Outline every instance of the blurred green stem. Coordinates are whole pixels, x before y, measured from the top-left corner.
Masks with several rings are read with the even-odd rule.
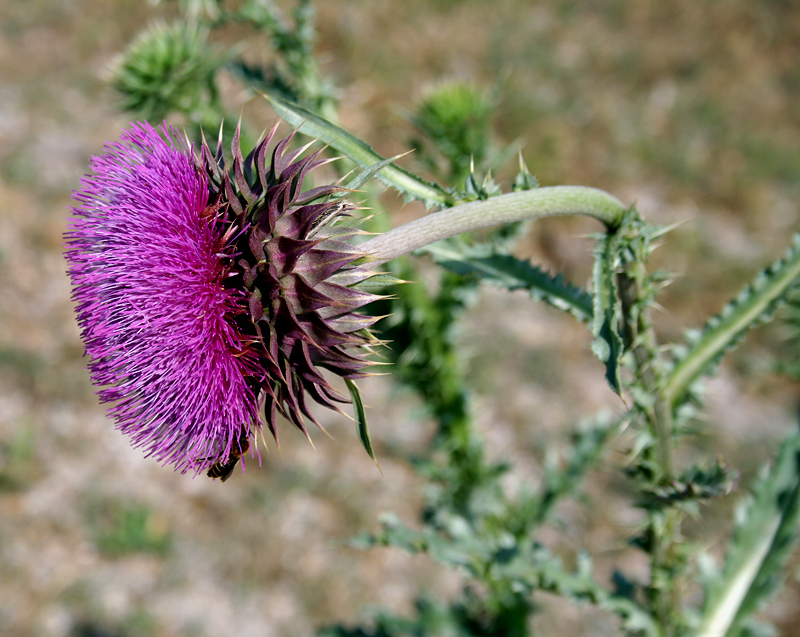
[[[665,382],[658,360],[658,345],[647,307],[642,307],[646,275],[642,261],[637,259],[629,268],[618,275],[618,285],[623,314],[623,336],[626,347],[632,351],[638,377],[649,400],[639,405],[655,438],[655,463],[658,470],[654,480],[663,485],[673,479],[673,423],[671,406],[665,391]],[[676,633],[676,615],[680,605],[679,587],[675,575],[678,558],[676,551],[680,539],[681,513],[673,507],[662,511],[649,511],[649,527],[652,545],[650,553],[651,569],[650,592],[653,610],[659,625],[661,637],[673,637]]]
[[[634,312],[634,306],[639,304],[643,294],[637,281],[644,273],[639,271],[639,278],[623,271],[618,277],[619,291],[623,311],[625,327],[624,336],[626,349],[631,348],[639,378],[652,401],[649,405],[641,405],[656,440],[658,475],[657,480],[663,483],[668,482],[673,478],[672,442],[672,410],[665,391],[665,381],[659,367],[657,359],[658,346],[647,307]],[[635,267],[643,270],[643,265],[636,262]]]
[[[505,194],[482,201],[475,201],[430,214],[362,243],[359,248],[374,257],[372,264],[382,263],[411,252],[431,243],[471,231],[514,222],[551,216],[584,215],[594,217],[609,227],[615,227],[627,208],[619,200],[604,191],[588,187],[572,186],[557,186]]]

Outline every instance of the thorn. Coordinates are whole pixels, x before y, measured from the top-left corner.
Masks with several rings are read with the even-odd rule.
[[[302,432],[304,433],[307,440],[312,447],[312,448],[315,452],[319,453],[314,444],[313,441],[310,436],[309,432],[306,429]]]
[[[316,422],[317,427],[331,440],[335,440],[334,436],[327,431],[320,423]],[[346,413],[338,409],[336,410],[340,413]],[[312,445],[313,447],[313,442]]]

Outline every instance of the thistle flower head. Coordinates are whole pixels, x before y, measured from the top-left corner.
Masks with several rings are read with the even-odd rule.
[[[194,21],[170,24],[156,23],[138,36],[125,51],[113,66],[112,84],[122,102],[121,109],[140,113],[146,119],[158,121],[172,111],[186,114],[191,121],[202,121],[202,114],[198,106],[216,100],[215,76],[225,57],[215,50],[208,37],[208,29],[201,26]]]
[[[369,345],[371,337],[363,332],[374,320],[351,313],[374,297],[349,286],[370,276],[352,263],[362,255],[347,243],[354,229],[323,229],[324,221],[347,210],[341,203],[312,202],[335,192],[333,185],[302,193],[304,175],[322,163],[317,153],[305,158],[288,150],[288,140],[276,146],[271,165],[266,166],[266,151],[275,129],[244,161],[235,138],[232,175],[225,170],[221,151],[213,155],[205,143],[198,158],[189,144],[165,125],[159,132],[147,124],[135,124],[90,164],[94,174],[85,177],[74,197],[78,203],[66,234],[66,257],[74,289],[73,297],[94,383],[121,431],[162,463],[197,472],[237,456],[264,421],[274,434],[278,412],[305,432],[304,416],[313,420],[304,396],[331,408],[346,400],[332,389],[319,370],[324,368],[346,378],[357,378],[366,364],[362,353],[347,351]]]
[[[241,279],[239,286],[247,296],[248,320],[242,327],[251,336],[263,375],[259,382],[266,424],[277,438],[276,421],[280,413],[308,435],[304,422],[306,418],[318,424],[307,404],[307,397],[326,407],[338,410],[337,404],[350,401],[335,391],[321,372],[327,370],[346,379],[360,378],[367,363],[364,355],[375,340],[367,330],[378,319],[353,312],[378,296],[352,288],[374,274],[354,264],[365,256],[347,241],[360,233],[348,225],[331,225],[332,221],[349,214],[351,207],[341,201],[324,201],[340,189],[334,184],[303,191],[303,183],[308,173],[328,161],[320,158],[321,150],[303,157],[307,147],[291,151],[289,146],[293,134],[276,145],[268,162],[267,154],[277,126],[243,159],[236,132],[232,145],[232,170],[225,171],[220,142],[214,155],[206,143],[202,148],[203,163],[221,197],[228,201],[237,226],[246,229],[240,238],[236,266]]]

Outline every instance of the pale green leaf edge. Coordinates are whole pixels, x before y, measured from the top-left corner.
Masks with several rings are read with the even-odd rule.
[[[786,298],[800,276],[800,235],[796,235],[792,246],[784,257],[763,270],[750,285],[746,288],[716,316],[708,321],[699,336],[685,354],[678,360],[667,378],[664,393],[667,402],[675,409],[684,399],[691,384],[702,375],[709,373],[724,355],[738,344],[749,329],[770,320],[776,309]]]
[[[337,151],[342,153],[361,167],[366,168],[385,161],[384,157],[375,152],[368,144],[343,129],[296,104],[273,95],[263,94],[279,116],[302,133],[320,140],[328,144]],[[387,185],[396,189],[407,197],[420,200],[427,206],[449,207],[459,203],[456,197],[437,184],[425,181],[410,172],[395,165],[387,165],[376,175],[376,179]]]
[[[752,500],[746,508],[744,519],[736,530],[723,571],[710,580],[706,587],[706,598],[698,637],[721,637],[738,633],[738,629],[766,597],[774,591],[797,538],[797,529],[800,518],[800,431],[795,431],[781,445],[778,458],[773,467],[756,484]]]
[[[612,389],[619,395],[621,394],[620,362],[623,352],[623,342],[617,331],[619,313],[616,277],[617,253],[618,243],[616,234],[606,234],[599,237],[594,250],[593,281],[593,317],[591,323],[593,336],[592,351],[606,366],[606,379]]]
[[[363,169],[354,177],[343,186],[345,191],[354,191],[358,189],[377,173],[400,157],[400,155],[383,160]],[[346,192],[341,195],[342,196],[346,196]]]

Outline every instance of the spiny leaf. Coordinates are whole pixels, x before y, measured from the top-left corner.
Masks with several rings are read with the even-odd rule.
[[[362,281],[352,286],[360,290],[372,290],[383,289],[408,282],[406,281],[388,273],[379,272]]]
[[[738,472],[731,470],[719,459],[709,466],[696,465],[687,470],[683,475],[664,484],[659,484],[653,487],[646,487],[641,491],[644,498],[639,505],[645,508],[657,509],[671,506],[678,502],[694,501],[725,496],[732,492],[738,483],[739,476]]]
[[[537,179],[529,170],[520,153],[519,158],[519,168],[518,173],[514,181],[512,188],[514,192],[534,189],[540,187]]]
[[[611,592],[599,584],[593,574],[590,560],[586,554],[579,555],[577,569],[573,572],[566,569],[560,560],[537,542],[527,539],[518,540],[508,533],[500,533],[492,538],[475,534],[474,528],[458,516],[452,516],[444,525],[443,532],[436,532],[430,526],[418,532],[404,525],[396,516],[384,514],[382,518],[382,531],[375,535],[360,535],[352,545],[362,549],[377,546],[394,546],[413,554],[426,553],[433,559],[451,568],[461,568],[475,576],[488,577],[497,584],[501,582],[513,590],[523,591],[529,595],[537,591],[547,591],[569,599],[586,601],[614,613],[620,617],[629,634],[653,636],[660,634],[652,617],[632,599]]]
[[[739,634],[744,622],[777,587],[783,577],[783,572],[797,538],[800,519],[800,431],[795,431],[782,443],[775,465],[764,473],[754,488],[752,499],[744,509],[722,571],[711,578],[706,587],[706,596],[701,627],[697,637],[735,636]]]
[[[768,267],[716,316],[709,320],[692,345],[678,361],[669,376],[665,388],[665,395],[674,409],[682,403],[692,383],[701,376],[711,373],[724,355],[739,344],[749,329],[770,320],[781,303],[785,301],[789,292],[796,287],[800,273],[800,235],[796,235],[793,245],[784,257]]]
[[[474,164],[471,163],[469,173],[466,178],[465,183],[465,189],[462,195],[466,201],[471,201],[478,200],[485,201],[491,197],[496,196],[502,193],[500,186],[495,182],[490,173],[485,175],[481,179],[475,172]]]
[[[346,184],[343,187],[345,191],[351,191],[356,190],[366,183],[370,178],[374,176],[380,171],[404,155],[400,154],[393,157],[385,159],[365,168],[362,170]],[[347,192],[343,192],[341,196],[347,196]]]
[[[620,319],[620,311],[617,292],[616,275],[618,256],[618,242],[616,233],[609,233],[599,237],[594,251],[593,282],[594,289],[592,331],[595,338],[592,344],[592,349],[595,354],[606,366],[606,380],[617,394],[621,394],[620,381],[620,360],[623,353],[623,342],[617,331]]]
[[[352,380],[345,378],[344,380],[349,391],[354,408],[357,433],[362,444],[370,457],[372,458],[376,465],[380,469],[374,452],[369,433],[364,405],[358,387]]]
[[[352,134],[296,104],[272,94],[264,95],[278,115],[301,132],[312,137],[318,138],[346,156],[363,168],[370,167],[385,160],[367,144]],[[412,173],[395,165],[387,165],[375,176],[378,180],[402,193],[406,198],[421,200],[427,207],[440,206],[451,206],[458,203],[455,197],[440,186],[423,180]]]
[[[544,271],[528,262],[501,252],[493,245],[485,245],[469,246],[465,244],[451,241],[429,245],[424,248],[443,266],[459,274],[476,274],[489,283],[500,285],[510,290],[526,289],[534,299],[546,302],[560,309],[568,312],[583,322],[588,322],[592,317],[592,297],[588,292],[565,281],[560,274],[553,275]]]

